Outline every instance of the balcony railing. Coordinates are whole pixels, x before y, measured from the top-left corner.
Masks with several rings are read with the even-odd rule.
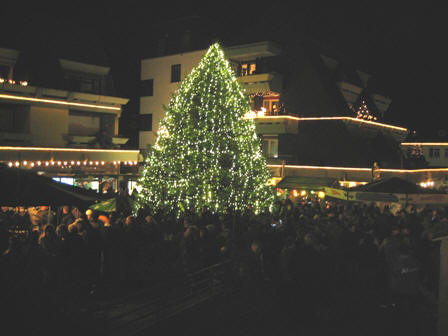
[[[93,136],[67,134],[63,137],[68,143],[69,146],[80,147],[93,147],[91,146],[98,142],[98,140],[97,136],[91,135]],[[111,140],[111,147],[114,148],[120,148],[120,146],[126,144],[129,139],[129,138],[122,137],[118,136],[113,136]]]
[[[246,94],[254,94],[262,92],[272,92],[281,93],[282,88],[282,84],[283,78],[279,73],[273,72],[269,72],[271,73],[253,74],[254,75],[241,76],[237,78],[238,82],[242,85],[245,90]]]

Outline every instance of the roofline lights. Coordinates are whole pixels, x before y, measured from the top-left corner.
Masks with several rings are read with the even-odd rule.
[[[345,167],[339,167],[319,166],[300,166],[290,165],[286,165],[284,166],[285,168],[302,169],[316,169],[335,170],[341,170],[360,171],[370,171],[373,169],[369,168],[365,168]],[[279,167],[279,168],[283,167],[282,165],[266,165],[269,167]]]
[[[270,168],[280,168],[282,167],[296,169],[311,169],[334,170],[338,170],[361,171],[367,171],[371,172],[373,168],[367,168],[345,167],[340,167],[318,166],[309,166],[287,165],[266,165]],[[448,172],[448,168],[429,168],[425,169],[416,169],[412,170],[398,169],[378,169],[379,172],[384,172],[407,173],[412,173],[435,172]]]
[[[63,101],[59,100],[47,99],[28,97],[18,96],[14,95],[0,94],[0,98],[14,100],[32,101],[33,102],[47,103],[63,105],[71,106],[86,107],[110,110],[120,111],[121,109],[120,107],[108,106],[93,104],[80,103]]]
[[[420,143],[417,142],[413,143],[402,143],[399,145],[406,146],[448,146],[448,142],[418,142]]]
[[[390,128],[398,130],[407,132],[409,130],[408,129],[401,127],[386,124],[367,120],[349,117],[303,117],[305,118],[299,117],[290,116],[284,115],[286,116],[262,116],[246,117],[244,118],[255,119],[287,119],[301,121],[325,120],[346,120],[370,124],[382,127]]]
[[[36,147],[24,147],[4,146],[0,146],[0,150],[21,150],[28,151],[26,150],[35,151],[58,151],[63,152],[61,151],[72,152],[100,152],[121,153],[139,153],[139,150],[125,150],[103,149],[94,149],[72,148],[58,148]]]

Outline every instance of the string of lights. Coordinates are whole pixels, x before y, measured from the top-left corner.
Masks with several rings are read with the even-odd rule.
[[[25,160],[21,161],[10,161],[6,164],[10,167],[24,167],[28,168],[47,167],[51,167],[58,166],[63,168],[68,166],[69,168],[78,166],[105,166],[110,165],[117,166],[124,165],[133,166],[138,165],[138,161],[92,161],[86,160],[82,161],[76,160],[77,161],[71,160],[66,160],[62,161],[60,160],[40,161],[42,160],[34,161]]]
[[[255,132],[254,120],[242,118],[250,109],[249,98],[245,96],[219,45],[213,44],[199,64],[181,83],[178,91],[174,93],[160,126],[157,139],[146,160],[140,183],[143,187],[137,201],[138,207],[148,207],[154,211],[167,211],[176,213],[178,217],[187,211],[198,213],[204,207],[214,213],[227,213],[231,211],[244,211],[250,209],[255,212],[267,211],[272,206],[274,194],[272,188],[268,183],[270,176],[266,166],[266,161],[260,151],[260,141]]]

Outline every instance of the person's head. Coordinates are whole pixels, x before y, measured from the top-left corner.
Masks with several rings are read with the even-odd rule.
[[[44,232],[46,236],[54,235],[55,233],[55,229],[53,225],[49,224],[48,224],[44,226]]]
[[[313,245],[314,241],[314,238],[312,234],[311,233],[307,233],[304,237],[304,244],[307,246]]]
[[[260,241],[258,240],[254,240],[251,244],[251,251],[256,254],[257,254],[261,253],[262,247],[262,245]]]
[[[56,234],[60,239],[64,239],[67,235],[68,233],[68,229],[66,225],[62,224],[61,224],[57,226],[56,230]]]
[[[392,227],[391,234],[393,236],[398,236],[400,233],[400,228],[396,225]]]
[[[93,220],[93,215],[94,215],[93,211],[94,210],[88,209],[85,214],[86,214],[88,220]]]
[[[108,217],[104,215],[100,215],[99,217],[98,215],[98,220],[102,222],[104,227],[108,227],[111,226],[110,223],[110,221]]]
[[[62,211],[64,215],[68,214],[70,211],[70,207],[66,205],[64,207],[63,205]]]
[[[134,217],[130,215],[131,216],[127,216],[125,220],[125,224],[126,226],[130,226],[134,224]]]
[[[207,237],[207,233],[208,233],[206,228],[200,228],[199,232],[199,236],[202,240],[203,239]]]

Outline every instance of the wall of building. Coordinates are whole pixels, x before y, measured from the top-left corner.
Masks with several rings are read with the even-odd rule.
[[[197,51],[174,55],[153,58],[142,60],[141,65],[141,80],[153,79],[153,96],[145,97],[140,97],[140,114],[152,114],[152,131],[141,131],[139,135],[139,145],[141,149],[145,149],[148,145],[153,145],[156,139],[160,121],[161,121],[165,114],[163,109],[163,105],[168,105],[171,99],[172,94],[177,89],[180,82],[171,83],[171,66],[177,64],[181,64],[181,82],[200,61],[205,54],[206,50]]]
[[[448,167],[448,146],[424,146],[422,147],[423,155],[428,163],[429,168],[430,167]]]
[[[66,145],[63,136],[68,133],[69,113],[68,109],[52,108],[32,105],[30,108],[30,132],[32,139],[33,146],[39,146],[62,147]]]

